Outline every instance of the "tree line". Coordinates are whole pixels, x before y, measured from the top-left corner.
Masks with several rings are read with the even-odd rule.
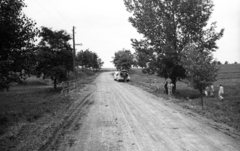
[[[50,77],[54,82],[54,88],[56,89],[57,81],[67,80],[69,77],[69,73],[73,71],[73,56],[77,59],[77,63],[74,67],[83,66],[87,68],[100,69],[103,63],[96,53],[91,52],[88,50],[84,52],[84,57],[82,58],[80,57],[81,51],[77,56],[73,54],[73,49],[69,43],[72,38],[66,31],[62,30],[54,30],[50,28],[46,27],[41,27],[41,29],[38,29],[35,22],[24,14],[21,10],[26,6],[23,0],[1,0],[0,3],[0,69],[0,90],[6,89],[8,90],[10,83],[15,82],[20,82],[25,79],[30,75],[33,74],[43,78]]]
[[[131,39],[132,46],[135,50],[134,56],[135,56],[134,63],[144,68],[143,72],[150,74],[156,73],[159,76],[165,78],[170,78],[174,85],[173,92],[176,90],[176,82],[184,79],[188,80],[189,84],[200,92],[202,97],[205,88],[216,80],[218,67],[217,66],[217,61],[213,59],[213,52],[218,49],[216,42],[218,40],[223,36],[224,30],[216,31],[216,22],[209,24],[209,20],[214,9],[213,10],[214,5],[212,0],[163,0],[159,1],[155,0],[123,0],[128,12],[131,13],[131,17],[129,17],[129,21],[132,25],[144,38],[139,40],[137,39]],[[117,56],[115,52],[115,56],[113,61],[116,67],[118,68]]]

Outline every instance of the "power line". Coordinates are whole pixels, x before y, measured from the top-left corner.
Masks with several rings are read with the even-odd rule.
[[[56,8],[52,3],[53,2],[49,1],[51,6],[52,6],[59,15],[65,22],[66,24],[70,26],[68,23],[68,21],[66,21],[66,20],[59,12]]]
[[[59,22],[50,12],[46,9],[36,0],[34,1],[41,7],[49,14],[50,14],[53,19],[62,25],[63,24]]]

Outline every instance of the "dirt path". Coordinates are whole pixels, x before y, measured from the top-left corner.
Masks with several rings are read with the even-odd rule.
[[[66,141],[59,146],[58,150],[81,151],[175,151],[193,151],[197,150],[202,151],[217,151],[221,150],[230,151],[240,151],[240,142],[212,128],[205,124],[169,107],[160,99],[138,88],[122,82],[115,82],[110,72],[100,74],[95,81],[95,85],[93,93],[87,97],[85,102],[90,102],[91,105],[88,110],[88,114],[79,122],[80,128],[76,129],[69,127],[69,132],[65,137]],[[78,112],[72,112],[72,116],[76,116]],[[79,119],[76,118],[75,128]]]

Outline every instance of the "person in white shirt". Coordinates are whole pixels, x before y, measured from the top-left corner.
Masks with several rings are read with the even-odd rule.
[[[207,98],[209,93],[209,89],[208,85],[205,89],[205,95]]]
[[[173,85],[171,81],[170,84],[169,82],[167,86],[168,88],[168,95],[172,95],[172,90],[174,85]]]
[[[219,99],[222,100],[224,99],[222,95],[224,94],[224,89],[222,85],[220,84],[218,95],[219,95]]]
[[[211,84],[210,89],[210,96],[213,97],[214,97],[214,88],[213,84]]]

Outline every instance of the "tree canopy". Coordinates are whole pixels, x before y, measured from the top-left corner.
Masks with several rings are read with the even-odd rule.
[[[223,34],[223,29],[219,32],[215,32],[216,26],[216,21],[208,26],[208,22],[214,7],[212,0],[163,0],[159,1],[153,0],[124,0],[126,8],[132,15],[129,20],[139,33],[143,34],[144,38],[143,40],[132,39],[132,44],[140,58],[145,54],[151,63],[151,67],[159,76],[167,78],[170,77],[174,85],[174,91],[176,87],[176,81],[182,79],[186,78],[186,72],[181,63],[181,52],[188,43],[193,42],[197,44],[199,48],[198,51],[216,51],[217,47],[216,42]]]
[[[120,70],[122,69],[129,70],[132,66],[133,64],[134,66],[134,56],[131,52],[130,50],[126,50],[124,49],[122,50],[117,51],[119,52],[115,52],[115,56],[113,57],[113,61],[112,61],[115,66],[118,69],[116,70]]]
[[[208,51],[199,51],[197,45],[196,45],[192,43],[187,45],[186,46],[182,52],[182,56],[181,61],[186,72],[187,80],[190,85],[191,86],[199,91],[201,95],[202,106],[203,108],[203,92],[207,86],[209,86],[214,82],[216,81],[217,73],[218,69],[217,65],[217,61],[214,61],[212,56],[210,52]]]
[[[70,35],[63,30],[57,31],[53,31],[51,28],[43,27],[42,26],[40,34],[41,40],[39,43],[35,53],[36,55],[37,62],[36,67],[36,71],[38,75],[39,76],[43,74],[45,78],[46,77],[51,77],[54,81],[54,89],[58,88],[56,86],[57,80],[66,80],[69,72],[72,71],[73,67],[72,53],[72,49],[69,43],[68,42],[71,38],[70,39]]]
[[[22,12],[22,8],[26,6],[23,0],[1,0],[0,3],[0,61],[0,89],[8,87],[10,82],[14,81],[18,82],[25,78],[29,72],[32,64],[31,59],[33,54],[32,52],[34,45],[34,39],[38,32],[38,30],[35,26],[35,22],[30,19],[24,14]]]
[[[82,67],[82,69],[88,69],[90,68],[94,70],[100,70],[102,66],[104,63],[98,56],[95,52],[93,52],[88,49],[84,51],[82,50],[78,52],[76,57],[77,63],[77,65]]]

